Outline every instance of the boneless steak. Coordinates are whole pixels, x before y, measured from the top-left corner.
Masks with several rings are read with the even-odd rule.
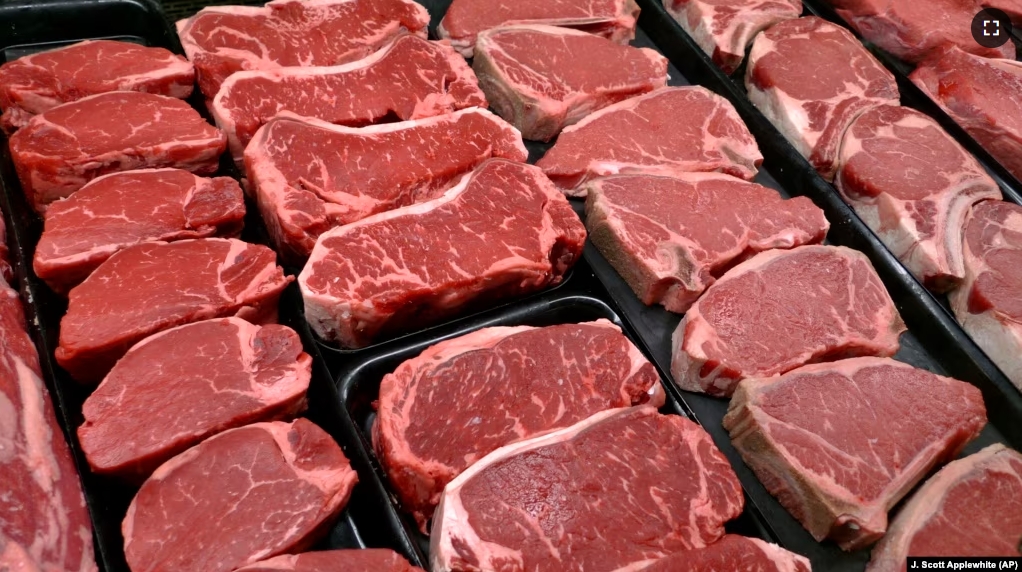
[[[281,553],[302,551],[323,536],[346,504],[358,477],[340,448],[326,432],[304,418],[290,423],[279,422],[259,423],[233,429],[210,438],[161,465],[143,485],[131,503],[122,525],[125,558],[133,572],[227,572]]]
[[[543,436],[502,447],[478,461],[446,487],[432,527],[430,552],[433,572],[460,570],[531,570],[568,571],[636,569],[675,552],[706,547],[724,536],[723,524],[741,513],[744,499],[738,480],[727,461],[704,430],[681,416],[660,414],[651,405],[602,412],[572,426]]]
[[[741,379],[775,376],[806,364],[858,356],[891,356],[899,349],[898,339],[905,327],[892,300],[868,259],[862,253],[843,247],[811,245],[787,250],[772,250],[760,253],[730,270],[717,280],[689,310],[673,335],[672,373],[677,384],[687,390],[730,396]]]
[[[269,248],[232,239],[208,238],[169,243],[159,242],[144,243],[122,250],[107,260],[69,294],[68,311],[61,320],[59,346],[55,352],[56,360],[77,380],[87,383],[99,382],[132,345],[157,332],[188,323],[218,317],[236,316],[255,323],[275,321],[279,295],[293,277],[284,275],[282,269],[276,265],[276,254]]]
[[[240,234],[244,223],[245,207],[242,190],[236,181],[228,177],[202,178],[180,169],[153,169],[114,173],[94,179],[69,198],[50,204],[44,216],[44,229],[33,256],[33,267],[37,276],[56,292],[65,293],[82,281],[114,253],[141,242],[168,241],[216,236],[234,237]]]
[[[811,572],[811,567],[808,559],[777,546],[758,539],[729,534],[705,548],[675,553],[641,569],[642,572]]]
[[[403,557],[389,549],[344,549],[310,552],[296,555],[290,554],[278,556],[237,569],[237,572],[424,572],[420,568],[413,566]]]
[[[982,556],[1021,557],[1022,549],[1019,544],[1022,537],[1022,454],[995,443],[968,457],[950,463],[924,484],[910,499],[895,518],[887,535],[874,550],[867,572],[903,572],[906,568],[906,556],[948,557],[977,557]]]
[[[1002,198],[999,187],[973,158],[932,119],[914,110],[899,106],[879,106],[860,115],[846,131],[840,151],[835,186],[863,220],[916,277],[920,278],[929,289],[943,293],[958,286],[964,277],[962,238],[965,220],[970,208],[981,200]]]
[[[261,7],[237,6],[207,6],[190,18],[178,20],[176,26],[184,51],[195,66],[200,90],[209,99],[215,97],[223,81],[233,73],[245,70],[265,70],[296,66],[334,66],[364,58],[392,41],[401,34],[410,33],[425,38],[429,15],[423,6],[411,0],[274,0]]]
[[[264,221],[277,248],[286,260],[300,264],[308,256],[320,235],[335,227],[352,223],[374,214],[436,198],[464,174],[492,156],[523,162],[528,154],[517,130],[484,109],[473,108],[438,117],[359,128],[335,126],[318,120],[280,115],[261,129],[245,151],[246,170]]]
[[[412,513],[424,531],[446,485],[474,462],[503,445],[572,425],[602,410],[651,402],[662,406],[664,398],[656,370],[618,328],[604,319],[594,322],[537,328],[528,326],[487,328],[436,344],[383,378],[380,389],[377,419],[373,427],[373,445],[403,508]]]
[[[522,24],[485,31],[478,35],[472,67],[492,109],[520,130],[525,139],[549,141],[565,127],[576,123],[590,113],[627,98],[666,86],[668,60],[653,50],[621,45],[607,39],[576,30],[543,25],[526,25]]]
[[[739,384],[723,422],[736,448],[765,486],[817,540],[834,539],[845,551],[866,547],[885,535],[888,511],[935,467],[951,459],[986,425],[986,412],[981,393],[977,387],[885,358],[862,357],[800,367],[779,377],[748,379]]]
[[[183,99],[191,95],[195,79],[194,69],[187,60],[162,48],[141,46],[127,42],[104,40],[82,42],[56,49],[25,56],[0,66],[0,106],[4,111],[0,123],[5,131],[11,132],[26,125],[33,116],[58,105],[92,95],[114,91],[141,91]]]
[[[753,179],[763,159],[755,140],[730,102],[702,87],[671,87],[626,100],[598,111],[563,131],[554,145],[537,163],[557,186],[570,196],[585,196],[585,183],[591,179],[616,174],[645,174],[673,176],[685,172],[720,172],[748,180]]]
[[[197,174],[212,174],[217,170],[219,157],[226,147],[226,138],[222,133],[202,119],[196,110],[180,99],[139,92],[110,92],[85,98],[58,106],[37,116],[10,138],[10,151],[23,189],[30,203],[39,212],[43,212],[49,203],[72,194],[93,179],[108,173],[135,169],[173,167],[187,170]]]
[[[362,347],[381,336],[429,324],[479,305],[529,293],[558,284],[580,255],[587,233],[566,199],[536,167],[500,159],[490,159],[437,199],[379,214],[322,234],[298,279],[304,299],[306,317],[316,334],[349,347]]]
[[[295,67],[235,73],[225,80],[209,107],[218,125],[227,134],[232,155],[237,163],[241,163],[244,149],[260,126],[282,111],[289,111],[301,116],[317,118],[334,124],[358,127],[390,119],[409,120],[439,115],[470,107],[486,107],[487,102],[469,65],[449,46],[407,34],[364,59],[334,67]]]
[[[593,243],[646,305],[661,304],[672,312],[684,313],[706,288],[734,264],[760,251],[822,242],[829,227],[823,212],[804,196],[785,202],[775,190],[718,173],[689,173],[671,177],[644,175],[615,175],[587,183],[586,226]]]

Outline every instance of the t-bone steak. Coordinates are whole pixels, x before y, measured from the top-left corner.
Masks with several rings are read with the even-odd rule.
[[[811,572],[811,566],[808,559],[777,546],[758,539],[729,534],[706,548],[675,553],[641,569],[641,572]]]
[[[233,73],[245,70],[265,70],[299,66],[333,66],[365,58],[406,32],[426,38],[429,15],[425,7],[411,0],[274,0],[261,7],[237,6],[207,6],[190,18],[179,20],[176,25],[181,42],[188,57],[195,65],[200,90],[208,100],[215,97],[223,81]]]
[[[916,277],[920,278],[929,289],[943,293],[958,286],[964,277],[962,236],[966,217],[971,207],[983,199],[1001,199],[1000,188],[973,157],[969,154],[932,119],[914,110],[899,106],[882,106],[870,110],[859,116],[845,134],[841,148],[835,186],[863,220]]]
[[[874,550],[867,572],[905,572],[907,556],[950,557],[1022,557],[1022,454],[995,443],[968,457],[950,463],[924,484],[910,499],[895,518],[887,535]]]
[[[988,420],[981,393],[977,387],[885,358],[863,357],[806,366],[777,377],[745,380],[738,385],[723,423],[740,455],[769,491],[819,541],[831,538],[847,551],[868,546],[883,536],[888,525],[887,512],[935,467],[954,458],[963,447],[977,436]]]
[[[664,8],[692,38],[707,55],[729,76],[737,69],[745,57],[746,49],[756,35],[782,21],[798,18],[802,11],[802,0],[663,0]]]
[[[418,356],[405,362],[381,381],[377,420],[373,428],[373,445],[403,508],[413,513],[424,532],[445,486],[474,462],[503,445],[574,424],[602,410],[651,402],[662,405],[664,398],[656,370],[618,328],[606,320],[538,328],[528,326],[487,328],[436,344]]]
[[[654,50],[621,45],[607,39],[573,29],[541,25],[516,25],[484,31],[478,37],[472,66],[492,109],[519,129],[526,140],[549,141],[565,127],[574,124],[590,113],[633,96],[666,86],[668,61]]]
[[[537,163],[557,186],[570,196],[585,196],[585,183],[591,179],[616,174],[646,174],[671,176],[688,172],[720,172],[747,180],[754,178],[763,159],[755,140],[730,102],[702,87],[671,87],[633,98],[602,109],[563,131],[554,145]]]
[[[289,116],[276,117],[260,130],[245,151],[246,170],[265,223],[277,249],[287,261],[299,264],[307,258],[320,235],[335,227],[349,224],[374,214],[437,198],[463,175],[491,156],[524,162],[528,153],[517,130],[491,113],[479,108],[473,108],[438,117],[358,128],[343,127],[312,119]]]
[[[239,318],[231,317],[192,323],[155,334],[132,347],[86,400],[82,408],[84,423],[77,429],[81,447],[93,471],[102,474],[115,474],[131,480],[144,480],[163,462],[221,431],[255,422],[293,417],[306,408],[306,393],[311,377],[311,357],[303,352],[300,338],[292,329],[279,325],[255,326]]]
[[[210,438],[161,465],[143,485],[131,503],[122,524],[125,557],[132,572],[227,572],[282,553],[300,552],[324,536],[347,503],[358,477],[340,448],[326,432],[304,418],[291,423],[279,422],[259,423],[233,429]]]
[[[760,251],[822,242],[829,227],[823,212],[804,196],[786,202],[775,190],[718,173],[691,173],[668,177],[641,175],[615,175],[587,183],[586,224],[592,242],[646,305],[661,304],[670,311],[682,313],[720,276],[733,265]]]
[[[280,294],[293,277],[284,275],[282,269],[276,265],[276,254],[269,248],[232,239],[208,238],[167,243],[159,242],[144,243],[122,250],[110,258],[69,294],[68,311],[61,320],[59,346],[55,352],[56,359],[75,379],[84,383],[98,383],[134,344],[157,332],[188,323],[219,317],[236,316],[255,323],[273,322],[277,315],[277,304]]]
[[[323,338],[353,348],[365,346],[379,337],[428,325],[467,310],[533,292],[558,284],[581,255],[587,232],[566,199],[536,167],[500,159],[490,159],[437,199],[379,214],[330,231],[320,237],[298,280],[305,302],[305,315],[314,331]]]
[[[245,213],[244,195],[238,183],[229,177],[203,178],[181,169],[155,169],[113,173],[93,180],[67,199],[51,203],[44,216],[44,230],[34,253],[33,266],[36,275],[56,292],[65,293],[82,281],[114,253],[141,242],[168,241],[216,236],[237,237],[242,230]]]
[[[50,202],[69,196],[90,181],[107,173],[136,169],[174,167],[200,174],[213,174],[217,169],[220,156],[226,147],[226,137],[201,117],[197,111],[184,101],[159,95],[139,92],[109,92],[66,103],[36,116],[10,138],[10,151],[23,189],[31,205],[41,213]]]
[[[772,250],[760,253],[730,270],[717,280],[689,310],[673,335],[672,375],[679,386],[687,390],[729,397],[741,379],[774,376],[807,364],[858,356],[892,356],[899,348],[898,338],[905,328],[898,311],[868,259],[862,253],[843,247],[812,245],[786,250]]]
[[[640,9],[634,0],[517,0],[513,2],[493,2],[489,0],[453,0],[438,27],[440,37],[450,40],[453,47],[467,58],[473,57],[477,34],[486,30],[514,24],[542,24],[575,29],[607,38],[617,43],[626,45],[633,39]]]
[[[237,572],[424,572],[419,568],[411,565],[405,558],[389,549],[343,549],[311,552],[296,555],[290,554],[279,556],[237,569]]]
[[[859,114],[879,105],[899,103],[899,92],[895,79],[853,35],[845,29],[816,17],[805,17],[779,23],[757,37],[750,52],[745,83],[750,100],[813,166],[827,181],[834,178],[840,143],[846,130]]]
[[[430,551],[433,572],[461,570],[520,570],[570,572],[638,569],[672,553],[706,547],[724,536],[723,524],[741,514],[744,500],[739,483],[729,464],[703,429],[682,416],[660,414],[650,405],[602,412],[574,425],[543,436],[505,446],[479,460],[446,487],[434,519]]]
[[[183,99],[191,95],[195,79],[194,69],[191,63],[163,48],[141,46],[127,42],[103,40],[81,42],[68,46],[22,57],[0,66],[0,106],[4,111],[0,123],[5,131],[11,132],[26,125],[33,116],[61,104],[92,95],[114,91],[141,91]]]
[[[410,35],[406,35],[364,59],[334,67],[295,67],[235,73],[224,82],[209,107],[219,127],[226,132],[233,157],[240,165],[245,147],[262,125],[282,111],[289,111],[301,116],[317,118],[335,124],[357,127],[388,120],[409,120],[435,116],[470,107],[486,107],[487,102],[468,63],[449,46]]]

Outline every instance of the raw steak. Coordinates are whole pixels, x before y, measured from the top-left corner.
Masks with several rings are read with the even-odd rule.
[[[1001,199],[1000,189],[973,157],[969,154],[932,119],[914,110],[898,106],[882,106],[870,110],[859,116],[845,134],[840,151],[835,186],[863,220],[916,277],[934,292],[945,292],[957,287],[964,277],[962,234],[966,217],[971,207],[983,199]]]
[[[906,329],[897,310],[868,259],[861,253],[844,247],[826,246],[804,246],[789,250],[774,250],[763,252],[731,269],[715,282],[689,310],[673,335],[672,375],[679,386],[687,390],[729,397],[741,379],[775,376],[806,364],[859,356],[892,356],[899,348],[898,337]]]
[[[326,432],[304,418],[291,423],[275,422],[254,424],[221,433],[165,462],[143,485],[132,502],[122,525],[125,555],[132,572],[227,572],[278,554],[303,550],[322,537],[346,505],[358,477],[340,448]]]
[[[473,62],[473,68],[490,105],[498,114],[519,129],[525,139],[549,141],[563,129],[595,111],[627,98],[666,86],[667,78],[667,59],[651,49],[623,46],[610,40],[572,29],[541,25],[516,25],[481,32],[478,36]]]
[[[746,380],[739,384],[723,422],[738,452],[766,487],[817,540],[832,539],[847,551],[866,547],[885,535],[888,511],[936,466],[954,458],[963,447],[977,436],[987,421],[982,395],[974,386],[885,358],[863,357],[801,367],[778,377]]]
[[[312,552],[295,555],[282,555],[238,569],[237,572],[424,572],[420,568],[413,566],[400,555],[388,549],[349,549]]]
[[[244,222],[245,208],[243,193],[235,180],[228,177],[202,178],[180,169],[156,169],[113,173],[93,180],[67,199],[50,204],[45,213],[44,230],[34,253],[33,266],[35,273],[56,292],[65,293],[82,281],[114,253],[141,242],[168,241],[215,236],[233,237],[240,234]]]
[[[273,322],[276,318],[278,298],[286,285],[294,279],[277,266],[275,253],[265,246],[250,244],[234,239],[209,238],[168,243],[158,242],[143,243],[120,251],[105,262],[82,283],[70,292],[68,310],[60,324],[59,346],[55,352],[56,360],[77,380],[87,383],[98,383],[131,346],[152,334],[187,323],[224,316],[237,316],[256,323]]]
[[[289,111],[305,117],[314,117],[337,125],[362,126],[388,120],[407,120],[435,116],[474,106],[486,107],[487,102],[469,65],[450,46],[407,35],[364,59],[335,67],[295,67],[235,73],[224,82],[209,107],[219,127],[226,132],[234,160],[240,164],[245,147],[262,125],[282,111]]]
[[[430,324],[467,310],[533,292],[559,283],[581,254],[587,233],[566,199],[536,167],[495,158],[484,163],[437,199],[384,213],[329,231],[320,237],[298,280],[304,297],[306,317],[315,332],[327,340],[336,341],[346,347],[362,347],[383,336]]]
[[[139,92],[109,92],[67,103],[36,116],[10,138],[10,151],[23,189],[30,203],[40,214],[52,201],[69,196],[90,181],[106,173],[145,168],[177,167],[199,174],[212,174],[217,170],[219,157],[226,147],[226,137],[203,119],[192,107],[179,99]]]
[[[102,474],[115,474],[131,480],[143,480],[165,461],[221,431],[255,422],[293,417],[306,408],[306,391],[310,382],[312,358],[302,350],[301,340],[292,329],[279,325],[255,326],[239,318],[231,317],[192,323],[155,334],[133,346],[114,367],[83,405],[84,423],[77,429],[81,447],[93,471]]]
[[[187,60],[162,48],[141,46],[127,42],[103,40],[81,42],[68,46],[22,57],[0,66],[0,106],[4,111],[0,124],[8,133],[25,126],[31,118],[61,104],[92,95],[114,91],[141,91],[183,99],[191,95],[195,78],[194,69]]]
[[[953,48],[946,51],[940,56],[920,64],[910,76],[913,82],[925,92],[1014,176],[1022,180],[1022,97],[1022,63],[1012,60],[983,58]]]
[[[816,17],[805,17],[778,24],[757,37],[750,52],[745,82],[750,100],[813,166],[827,180],[833,180],[842,136],[857,116],[873,107],[886,104],[898,105],[899,93],[894,77],[845,29]]]
[[[950,295],[951,307],[963,327],[1021,391],[1022,389],[1022,297],[1022,207],[1001,201],[986,201],[974,207],[965,225],[965,279],[963,285]]]
[[[1022,27],[1022,0],[981,0],[982,7],[998,9],[1006,13],[1015,27]]]
[[[656,370],[616,326],[604,319],[594,322],[537,328],[527,326],[487,328],[436,344],[417,357],[405,362],[383,379],[380,390],[377,420],[373,428],[373,445],[403,508],[413,513],[424,532],[445,486],[474,462],[503,445],[571,425],[605,409],[630,406],[651,401],[662,406],[664,398]]]
[[[412,0],[274,0],[261,7],[235,6],[207,6],[190,18],[178,21],[176,27],[187,56],[195,64],[200,90],[209,100],[216,96],[222,82],[234,72],[246,70],[265,70],[296,66],[334,66],[364,58],[389,43],[401,34],[409,32],[425,39],[430,18],[425,8]]]
[[[584,183],[591,179],[620,173],[629,174],[641,173],[671,176],[686,172],[715,171],[750,180],[754,178],[763,159],[755,140],[730,102],[702,87],[671,87],[627,100],[598,111],[563,131],[555,144],[537,163],[558,187],[570,196],[585,196]]]
[[[0,484],[0,570],[25,571],[96,572],[97,568],[94,560],[91,521],[87,511],[76,469],[42,379],[38,356],[26,329],[25,318],[17,292],[0,280]]]
[[[352,223],[374,214],[436,198],[463,175],[488,158],[499,157],[520,161],[527,159],[527,152],[517,130],[485,110],[472,108],[439,117],[359,128],[343,127],[312,119],[289,116],[277,117],[261,129],[246,150],[245,161],[249,181],[254,190],[262,216],[277,249],[287,261],[300,265],[309,255],[319,236],[332,228]]]
[[[663,0],[664,7],[668,12],[714,62],[729,76],[739,67],[745,56],[746,49],[756,35],[782,21],[798,18],[802,11],[802,0]]]
[[[514,24],[543,24],[575,29],[607,38],[617,43],[626,45],[633,39],[640,9],[634,0],[517,0],[513,2],[493,2],[489,0],[453,0],[438,27],[440,37],[450,40],[453,47],[467,58],[473,57],[477,34],[486,30]]]
[[[672,312],[684,313],[706,288],[734,264],[760,251],[822,242],[829,227],[823,212],[804,196],[785,202],[775,190],[718,173],[682,173],[675,177],[640,175],[616,175],[587,183],[586,226],[593,243],[646,305],[661,304]]]
[[[810,562],[803,557],[761,540],[734,535],[726,535],[720,540],[705,548],[677,553],[657,561],[651,565],[641,569],[642,572],[811,572]]]
[[[1022,533],[1022,454],[996,443],[968,457],[950,463],[924,484],[906,504],[895,518],[888,534],[878,545],[867,568],[867,572],[903,572],[908,556],[960,557],[979,556],[1022,556],[1022,548],[1019,544]]]
[[[681,416],[661,415],[651,405],[602,412],[572,426],[541,437],[508,445],[484,457],[446,487],[434,520],[430,550],[433,572],[473,569],[572,572],[635,569],[673,553],[707,546],[724,536],[723,524],[741,513],[744,500],[738,480],[727,461],[704,430]]]

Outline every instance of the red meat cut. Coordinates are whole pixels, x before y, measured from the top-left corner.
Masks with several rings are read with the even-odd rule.
[[[295,555],[282,555],[237,569],[237,572],[403,572],[423,572],[421,568],[413,566],[403,557],[389,549],[348,549],[311,552]]]
[[[602,410],[651,402],[660,407],[665,399],[656,370],[616,326],[605,319],[594,322],[536,328],[527,326],[487,328],[436,344],[383,378],[380,389],[377,419],[373,427],[373,446],[403,508],[413,514],[424,532],[445,486],[473,463],[499,447],[577,423]]]
[[[22,57],[0,66],[0,106],[4,111],[0,124],[9,133],[25,126],[34,115],[42,113],[61,104],[92,95],[114,91],[140,91],[184,99],[191,95],[195,79],[194,69],[187,60],[162,48],[141,46],[127,42],[103,40],[81,42],[68,46]]]
[[[741,514],[744,498],[736,476],[705,430],[681,416],[659,414],[651,405],[602,412],[572,426],[543,436],[505,446],[484,457],[446,487],[432,527],[430,552],[433,572],[473,569],[558,570],[611,570],[636,569],[675,552],[706,547],[724,536],[723,524]]]
[[[276,265],[276,254],[269,248],[232,239],[209,238],[168,243],[158,242],[144,243],[122,250],[110,258],[69,294],[68,310],[60,324],[59,346],[55,352],[56,359],[75,379],[84,383],[98,383],[134,344],[155,333],[187,323],[219,317],[236,316],[255,323],[275,322],[279,295],[293,277],[284,275],[282,269]]]
[[[998,9],[1006,13],[1015,27],[1022,26],[1022,0],[981,0],[981,4],[986,8],[991,8]]]
[[[895,79],[852,34],[845,29],[816,17],[805,17],[777,24],[756,38],[750,53],[745,81],[749,99],[813,166],[828,181],[833,180],[842,136],[858,115],[874,107],[886,104],[897,105],[900,97]]]
[[[745,56],[746,49],[756,35],[782,21],[798,18],[802,11],[802,0],[663,0],[664,7],[668,12],[725,74],[730,75],[739,67]]]
[[[0,421],[0,531],[0,569],[14,571],[97,572],[93,551],[92,527],[75,466],[42,378],[38,355],[26,328],[26,322],[18,293],[0,280]]]
[[[754,178],[763,159],[755,140],[730,102],[702,87],[671,87],[623,101],[596,112],[563,131],[554,145],[537,163],[557,186],[570,196],[585,196],[585,183],[594,178],[617,174],[644,174],[673,176],[684,172],[715,171],[749,180]]]
[[[740,455],[769,491],[819,541],[831,538],[847,551],[865,547],[882,537],[887,529],[887,512],[935,467],[955,457],[964,446],[976,437],[986,423],[986,410],[979,389],[967,383],[944,377],[886,358],[863,357],[806,366],[777,377],[745,380],[738,385],[723,423]]]
[[[223,81],[236,72],[246,70],[265,70],[297,66],[333,66],[365,58],[406,32],[426,38],[429,15],[423,6],[411,0],[272,0],[263,7],[235,6],[207,6],[190,18],[177,21],[176,26],[185,53],[195,66],[200,90],[208,100],[215,97]]]
[[[326,432],[304,418],[291,423],[275,422],[254,424],[220,433],[164,463],[143,485],[131,503],[122,524],[125,557],[132,572],[227,572],[281,553],[301,551],[321,538],[346,505],[358,478],[341,449]]]
[[[808,559],[761,540],[734,535],[725,535],[722,539],[705,548],[677,553],[656,561],[652,565],[642,568],[642,572],[812,572]]]
[[[573,29],[542,25],[516,25],[481,32],[478,37],[472,66],[492,109],[520,130],[526,140],[549,141],[565,127],[574,124],[591,113],[619,101],[666,86],[668,61],[654,50],[621,45],[607,39]]]
[[[932,119],[914,110],[898,106],[882,106],[867,111],[858,117],[845,134],[840,151],[835,186],[863,220],[916,277],[934,292],[945,292],[956,288],[963,280],[965,272],[962,249],[962,238],[966,215],[974,204],[986,199],[1001,199],[1000,189],[973,157],[969,154]]]
[[[245,208],[243,193],[237,182],[229,177],[201,178],[181,169],[155,169],[113,173],[93,180],[69,198],[51,204],[44,215],[44,229],[33,256],[33,267],[37,276],[56,292],[65,293],[82,281],[114,253],[141,242],[168,241],[216,236],[235,237],[240,234],[244,222]]]
[[[861,253],[844,247],[811,245],[787,250],[773,250],[760,253],[730,270],[717,280],[689,310],[673,335],[672,373],[677,384],[685,390],[729,397],[742,379],[774,376],[807,364],[858,356],[892,356],[899,348],[898,338],[905,328],[898,311],[868,259]]]
[[[775,190],[718,173],[692,173],[669,177],[642,175],[618,175],[595,180],[587,185],[586,224],[592,242],[646,305],[661,304],[672,312],[684,313],[700,294],[731,266],[760,251],[822,242],[829,227],[823,212],[808,199],[801,197],[785,201]]]
[[[995,443],[968,457],[950,463],[924,484],[906,504],[894,520],[888,534],[874,550],[867,572],[905,572],[907,556],[954,557],[987,556],[1022,557],[1019,541],[1022,536],[1022,454]]]
[[[335,124],[357,127],[392,119],[409,120],[435,116],[470,107],[486,107],[487,102],[469,65],[450,46],[407,35],[364,59],[335,67],[295,67],[235,73],[224,82],[210,105],[210,110],[218,125],[227,134],[232,154],[237,163],[241,164],[244,149],[260,127],[282,111],[289,111],[301,116],[317,118]]]
[[[239,318],[231,317],[192,323],[155,334],[136,344],[117,363],[82,406],[84,422],[77,430],[81,447],[93,471],[102,474],[115,474],[130,480],[143,480],[165,461],[221,431],[255,422],[294,417],[306,408],[306,393],[311,377],[311,357],[302,351],[301,340],[292,329],[279,325],[255,326]],[[159,402],[159,408],[154,410],[153,402]]]
[[[512,2],[494,2],[487,0],[453,0],[438,27],[440,38],[449,39],[454,48],[467,58],[473,57],[477,34],[486,30],[509,25],[524,24],[542,24],[575,29],[606,38],[625,46],[633,39],[640,9],[634,0],[520,0]]]
[[[24,192],[30,203],[41,214],[52,201],[69,196],[90,181],[106,173],[145,168],[175,167],[199,174],[213,174],[218,167],[219,157],[226,147],[226,136],[202,119],[192,106],[178,99],[140,92],[109,92],[67,103],[36,116],[10,138],[10,151]]]

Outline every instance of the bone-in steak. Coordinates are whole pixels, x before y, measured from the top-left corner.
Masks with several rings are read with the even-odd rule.
[[[641,569],[642,572],[810,572],[811,568],[808,559],[761,540],[734,535],[727,536],[705,548],[675,553]]]
[[[310,552],[296,555],[289,554],[276,557],[237,569],[237,572],[424,572],[420,568],[413,566],[403,557],[389,549],[347,549]]]

